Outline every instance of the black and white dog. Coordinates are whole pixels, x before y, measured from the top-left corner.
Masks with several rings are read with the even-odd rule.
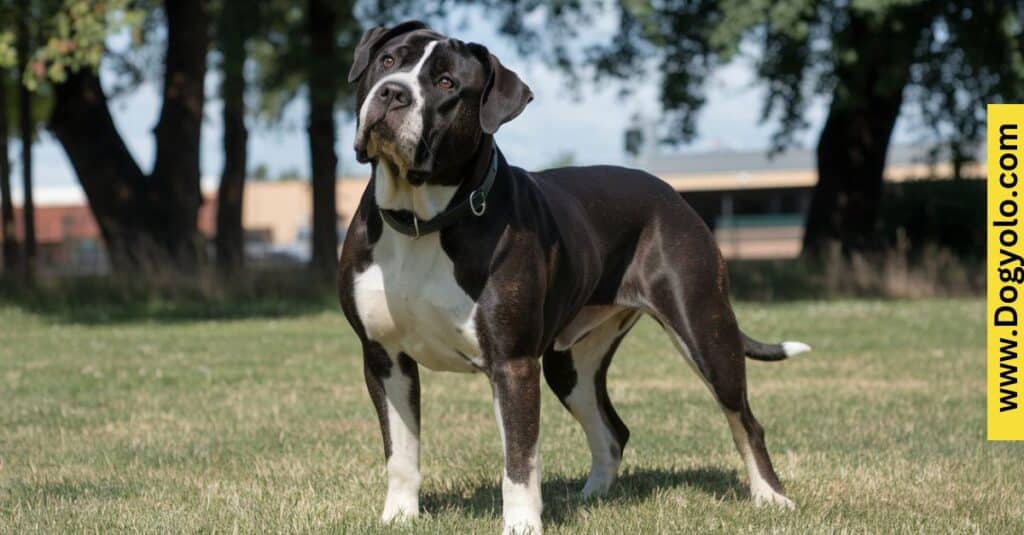
[[[777,361],[810,349],[803,343],[762,344],[741,333],[730,306],[725,263],[706,225],[669,185],[644,172],[615,167],[574,167],[530,173],[507,164],[492,137],[501,125],[518,116],[532,99],[531,90],[482,45],[447,38],[416,21],[367,31],[358,46],[348,81],[358,83],[355,149],[359,161],[372,162],[372,178],[349,229],[340,260],[339,293],[345,315],[362,342],[366,383],[382,427],[388,484],[382,517],[385,522],[419,515],[419,368],[484,374],[490,381],[505,459],[502,487],[505,532],[541,532],[540,460],[538,456],[541,375],[584,429],[593,461],[583,496],[605,493],[615,479],[629,431],[612,406],[606,387],[606,373],[619,342],[644,313],[660,323],[688,364],[699,374],[720,404],[747,470],[754,501],[791,507],[769,459],[762,430],[748,405],[744,357]]]

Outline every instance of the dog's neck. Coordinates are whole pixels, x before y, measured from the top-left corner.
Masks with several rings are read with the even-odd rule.
[[[414,186],[402,175],[399,167],[382,158],[373,166],[374,192],[377,207],[387,210],[403,210],[411,212],[422,221],[430,220],[443,211],[450,205],[455,197],[467,195],[482,182],[489,165],[493,148],[493,142],[490,136],[484,136],[473,156],[462,172],[458,173],[459,178],[448,183],[441,183],[430,181]]]
[[[429,220],[444,210],[448,205],[458,189],[457,185],[440,185],[425,183],[414,186],[401,176],[397,167],[382,159],[374,167],[374,191],[376,203],[379,208],[387,210],[404,210],[412,212],[419,220]]]

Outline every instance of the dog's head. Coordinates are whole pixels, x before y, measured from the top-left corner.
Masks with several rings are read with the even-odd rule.
[[[529,88],[482,45],[463,42],[432,31],[423,22],[411,21],[389,28],[377,27],[366,32],[357,47],[348,80],[356,84],[357,126],[354,148],[359,162],[385,160],[413,185],[445,179],[465,168],[485,134],[493,134],[503,124],[517,116],[534,96]]]

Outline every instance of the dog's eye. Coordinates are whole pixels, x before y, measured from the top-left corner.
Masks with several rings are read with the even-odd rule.
[[[381,59],[382,66],[386,69],[390,69],[394,66],[395,60],[392,55],[384,55]]]
[[[443,90],[450,90],[454,88],[455,84],[453,80],[446,76],[439,79],[436,83],[437,87]]]

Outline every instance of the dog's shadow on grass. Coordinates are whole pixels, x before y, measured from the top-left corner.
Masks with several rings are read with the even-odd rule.
[[[681,487],[690,487],[710,495],[717,500],[736,500],[746,495],[746,490],[739,480],[735,471],[709,467],[679,470],[655,469],[642,469],[627,471],[619,476],[608,493],[601,498],[585,500],[580,496],[586,477],[569,478],[561,475],[545,479],[542,483],[545,522],[558,525],[573,517],[578,510],[606,505],[627,504],[645,500],[660,490]],[[458,492],[427,492],[423,497],[424,512],[435,513],[447,510],[467,513],[476,517],[492,517],[501,515],[501,490],[499,482],[480,485],[470,497]]]

